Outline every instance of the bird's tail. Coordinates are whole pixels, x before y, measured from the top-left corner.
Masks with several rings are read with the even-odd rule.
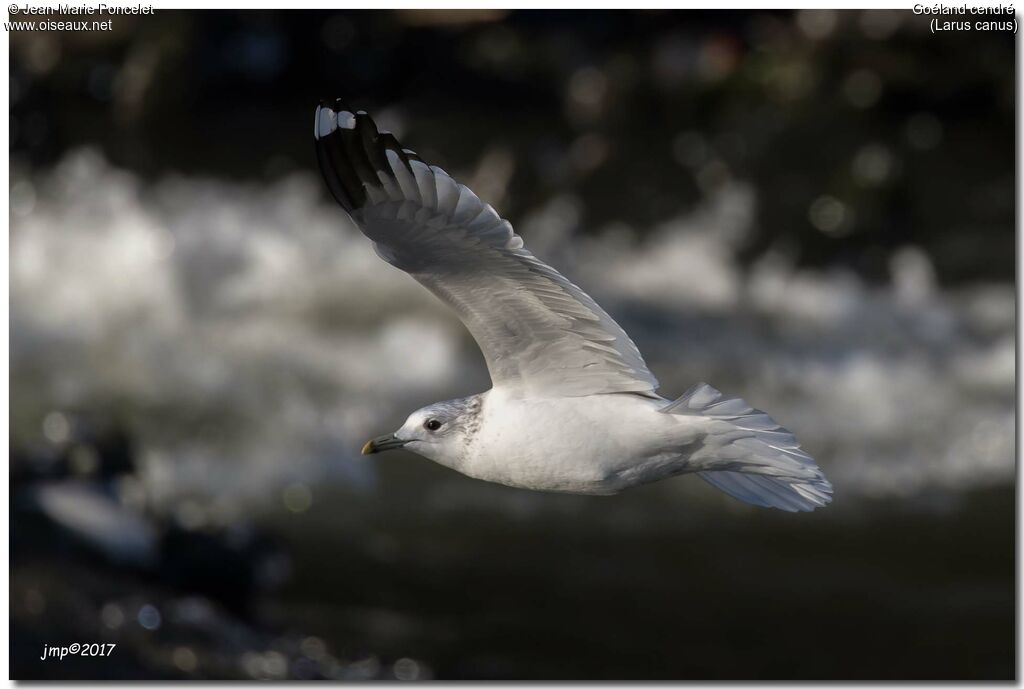
[[[716,389],[704,383],[699,383],[677,400],[662,409],[663,413],[700,416],[711,420],[704,445],[690,456],[689,469],[698,473],[704,480],[735,498],[750,504],[793,512],[810,511],[828,504],[832,498],[832,486],[811,457],[800,449],[796,437],[760,410],[754,409],[741,399],[726,397]]]

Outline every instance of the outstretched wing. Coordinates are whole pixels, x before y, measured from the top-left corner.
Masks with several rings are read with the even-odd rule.
[[[337,103],[317,108],[314,131],[320,168],[333,195],[374,243],[378,256],[409,274],[454,308],[481,348],[494,386],[534,395],[580,396],[616,392],[653,393],[658,385],[631,339],[588,295],[526,250],[511,225],[466,187],[456,182],[440,168],[426,165],[415,153],[402,147],[391,133],[379,132],[371,118],[363,112],[352,113]]]

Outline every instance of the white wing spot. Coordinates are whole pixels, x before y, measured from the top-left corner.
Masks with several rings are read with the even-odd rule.
[[[316,139],[326,136],[333,132],[337,127],[337,114],[329,108],[321,106],[318,110],[317,115],[314,134]]]
[[[343,111],[338,114],[338,120],[337,127],[345,129],[354,129],[356,125],[356,118],[351,112]]]

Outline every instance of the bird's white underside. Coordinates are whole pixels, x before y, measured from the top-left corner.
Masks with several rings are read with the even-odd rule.
[[[684,417],[659,413],[666,402],[636,395],[594,395],[578,397],[523,398],[496,388],[487,394],[480,429],[472,444],[472,451],[459,459],[461,466],[453,467],[473,477],[528,489],[591,494],[611,494],[630,486],[665,478],[682,470],[677,461],[680,447],[695,441],[701,435],[703,422],[699,417]]]

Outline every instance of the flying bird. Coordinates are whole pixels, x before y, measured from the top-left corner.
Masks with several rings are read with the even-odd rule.
[[[811,457],[801,449],[793,434],[741,399],[726,396],[706,383],[699,383],[673,402],[657,394],[658,383],[629,337],[615,321],[582,290],[531,253],[509,223],[472,191],[400,144],[390,132],[380,131],[365,111],[354,112],[338,102],[322,102],[315,112],[314,138],[320,169],[332,194],[368,238],[382,259],[410,275],[455,310],[482,350],[492,383],[491,390],[469,397],[434,403],[413,412],[398,431],[372,439],[363,447],[364,455],[401,447],[474,478],[532,490],[602,495],[681,474],[694,473],[724,492],[746,503],[789,511],[809,511],[831,502],[832,486]]]

